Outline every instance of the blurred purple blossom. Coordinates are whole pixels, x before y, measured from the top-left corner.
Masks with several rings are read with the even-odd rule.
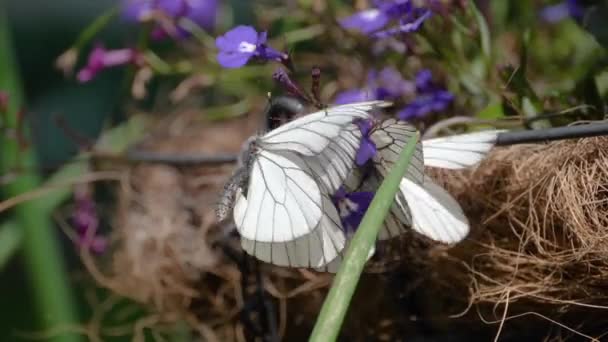
[[[134,49],[129,48],[112,50],[106,50],[102,45],[98,44],[92,50],[89,55],[87,63],[77,74],[77,78],[79,82],[84,83],[91,80],[100,72],[105,69],[109,68],[133,63],[137,64],[142,62],[142,56]]]
[[[341,186],[332,197],[332,200],[339,213],[344,231],[349,235],[355,232],[358,227],[374,196],[374,193],[370,192],[355,192],[349,193]]]
[[[378,9],[374,8],[372,9],[364,10],[357,13],[349,17],[345,18],[340,21],[341,26],[347,29],[356,29],[366,34],[374,32],[385,27],[390,19],[387,14]]]
[[[453,94],[445,90],[439,90],[434,92],[424,93],[419,95],[410,103],[397,114],[399,119],[407,121],[412,119],[421,118],[433,112],[440,112],[446,110],[453,100],[454,98]]]
[[[411,12],[411,14],[406,17],[400,19],[398,26],[382,31],[376,32],[372,35],[377,38],[384,38],[392,36],[399,34],[415,32],[419,30],[424,22],[433,14],[430,10],[416,11],[416,10]]]
[[[354,29],[366,34],[370,34],[375,37],[380,38],[386,38],[397,34],[413,32],[419,30],[423,23],[430,17],[432,13],[431,9],[426,6],[421,6],[419,3],[412,0],[379,0],[374,1],[375,7],[358,12],[339,21],[341,26],[347,29]],[[396,21],[398,25],[382,31],[392,21]]]
[[[334,101],[335,104],[346,104],[366,101],[368,100],[372,100],[374,96],[373,96],[371,92],[367,91],[364,89],[354,89],[352,90],[348,90],[338,93]]]
[[[190,32],[178,25],[178,21],[182,19],[188,19],[207,31],[211,31],[215,25],[218,4],[218,0],[123,0],[123,17],[131,21],[141,22],[156,19],[157,25],[152,32],[152,38],[159,39],[170,37],[183,38],[189,36]]]
[[[579,0],[566,0],[557,4],[544,7],[540,12],[540,16],[544,21],[554,23],[566,19],[570,17],[578,21],[582,20],[584,13],[584,9]]]
[[[336,97],[334,103],[339,104],[343,104],[366,101],[367,100],[395,100],[401,97],[410,95],[415,92],[415,86],[413,82],[403,79],[400,72],[390,66],[378,71],[373,70],[368,73],[367,82],[367,86],[361,89],[349,90],[339,93]]]
[[[80,186],[74,192],[74,202],[75,206],[72,214],[71,221],[72,226],[75,228],[78,238],[77,242],[80,248],[84,248],[89,249],[95,253],[103,253],[107,246],[107,240],[102,236],[97,235],[97,231],[99,226],[99,219],[94,201],[89,190],[85,186]]]
[[[440,112],[446,110],[453,101],[454,97],[452,93],[435,84],[432,79],[432,75],[431,71],[427,69],[423,69],[417,73],[415,77],[416,91],[416,98],[404,108],[398,112],[398,117],[402,120],[410,120],[423,117],[434,112]]]
[[[360,145],[357,151],[355,161],[358,166],[362,166],[366,164],[370,159],[372,159],[377,152],[376,144],[371,140],[372,129],[374,125],[373,121],[368,119],[369,120],[360,120],[356,122],[356,123],[360,130],[362,136]]]
[[[253,27],[240,25],[234,28],[223,35],[216,38],[216,46],[219,51],[217,57],[219,64],[227,68],[238,68],[243,66],[253,57],[265,60],[272,60],[282,62],[289,60],[287,54],[278,51],[266,45],[267,37],[266,32],[258,33]]]
[[[379,72],[373,70],[368,73],[367,84],[365,88],[349,90],[340,93],[336,96],[334,104],[345,104],[365,101],[370,100],[379,100],[398,101],[404,98],[414,98],[404,108],[399,111],[398,115],[401,120],[409,120],[423,117],[433,112],[438,112],[446,110],[453,101],[454,97],[452,93],[434,83],[432,79],[432,74],[430,70],[424,69],[417,73],[414,81],[405,80],[397,70],[391,67],[387,67]]]

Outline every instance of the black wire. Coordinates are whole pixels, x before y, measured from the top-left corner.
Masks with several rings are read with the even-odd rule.
[[[499,134],[496,141],[496,145],[501,146],[530,143],[537,143],[557,140],[583,138],[608,135],[608,123],[593,123],[589,124],[534,130],[504,132]]]
[[[177,154],[157,152],[141,150],[136,147],[130,147],[126,153],[126,158],[130,161],[134,162],[157,163],[168,164],[178,166],[191,166],[203,164],[218,164],[235,163],[239,157],[235,154],[218,154],[214,155],[194,154]]]

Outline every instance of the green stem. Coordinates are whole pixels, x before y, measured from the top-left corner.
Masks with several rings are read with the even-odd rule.
[[[13,222],[9,221],[0,225],[0,272],[4,268],[14,254],[18,251],[20,246],[23,239],[23,233],[19,226]]]
[[[43,329],[47,330],[76,323],[75,307],[64,262],[59,243],[49,216],[44,210],[45,204],[42,198],[20,204],[14,208],[15,222],[22,230],[23,236],[22,250],[27,273],[37,310]],[[6,9],[3,1],[0,5],[0,89],[7,91],[10,98],[7,119],[9,128],[17,129],[17,115],[22,106],[22,96],[17,64],[14,59]],[[0,135],[0,173],[4,173],[18,168],[23,163],[30,166],[35,159],[34,152],[30,149],[20,147],[16,139]],[[25,173],[2,189],[4,196],[15,196],[37,188],[41,183],[38,175],[31,173]],[[51,339],[53,341],[79,341],[78,336],[71,334],[65,334]]]
[[[109,22],[117,16],[119,8],[115,6],[98,17],[81,32],[73,46],[75,49],[80,50],[87,44],[103,29],[107,26]]]
[[[313,330],[310,341],[314,342],[325,341],[336,341],[349,305],[370,252],[375,243],[379,231],[399,189],[399,185],[407,170],[418,140],[418,135],[410,139],[401,153],[397,162],[380,186],[347,250],[342,264],[334,280],[331,288],[326,298]]]

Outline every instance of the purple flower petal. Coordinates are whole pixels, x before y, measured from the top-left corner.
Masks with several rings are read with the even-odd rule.
[[[373,36],[377,38],[384,38],[392,36],[398,34],[409,33],[414,32],[419,30],[422,25],[432,14],[431,10],[426,10],[417,18],[411,21],[411,18],[405,19],[401,18],[399,26],[397,27],[374,33]]]
[[[418,97],[398,113],[398,117],[402,120],[410,120],[423,117],[433,112],[440,112],[446,110],[455,97],[448,91],[444,90],[440,90],[432,93],[418,95]]]
[[[333,202],[337,209],[340,216],[343,228],[346,233],[352,233],[356,231],[374,196],[373,192],[359,192],[347,193],[341,186],[332,198]]]
[[[243,66],[250,58],[254,56],[261,59],[280,61],[286,60],[289,57],[283,53],[273,49],[265,45],[266,37],[265,31],[259,34],[254,28],[249,26],[238,26],[227,32],[222,36],[216,38],[216,46],[219,51],[217,57],[218,62],[223,66],[229,68],[235,68]]]
[[[216,21],[218,6],[218,0],[188,0],[189,8],[188,13],[184,16],[197,24],[204,29],[209,31],[213,30]]]
[[[249,60],[253,56],[250,54],[238,54],[227,52],[218,52],[217,59],[220,65],[226,68],[238,68],[244,66]]]
[[[387,67],[378,72],[370,72],[368,75],[368,82],[369,86],[376,89],[376,94],[375,99],[382,100],[393,100],[403,96],[412,94],[415,90],[412,82],[404,80],[400,72],[391,67]]]
[[[334,104],[347,104],[361,102],[374,99],[370,92],[363,89],[356,89],[344,91],[338,94],[334,100]]]
[[[150,16],[155,7],[154,6],[154,0],[127,0],[123,2],[122,15],[125,19],[129,21],[138,22],[143,20]]]
[[[185,0],[155,0],[156,9],[162,11],[166,15],[170,17],[174,18],[186,15],[189,9],[189,2]]]
[[[416,87],[419,92],[423,92],[431,90],[433,86],[432,81],[432,74],[430,70],[428,69],[423,69],[416,74],[415,79]]]
[[[356,122],[356,123],[360,130],[362,136],[360,145],[357,151],[355,161],[358,166],[362,166],[366,164],[370,159],[372,159],[377,152],[376,144],[370,139],[370,135],[373,127],[373,123],[372,120],[360,120]]]
[[[378,9],[373,9],[363,10],[355,14],[346,18],[339,20],[340,24],[343,28],[350,29],[356,29],[366,34],[368,34],[378,30],[384,27],[389,21],[389,17],[385,13]]]
[[[541,19],[547,22],[554,23],[561,21],[570,17],[574,18],[576,20],[582,20],[584,13],[584,9],[581,5],[579,0],[565,0],[558,4],[544,7],[541,11],[540,14]]]
[[[253,27],[241,25],[234,28],[216,39],[216,45],[218,49],[223,50],[238,50],[243,42],[245,42],[255,46],[257,45],[258,33]]]
[[[359,166],[363,166],[368,161],[373,158],[377,151],[375,143],[369,139],[361,139],[361,143],[356,155],[356,164]]]
[[[570,14],[567,4],[565,2],[559,4],[545,7],[540,11],[540,15],[541,19],[547,22],[554,23],[569,18]]]
[[[217,57],[218,62],[224,67],[229,68],[237,68],[246,64],[249,59],[253,56],[257,48],[257,44],[258,34],[254,28],[249,26],[238,26],[227,32],[222,36],[216,38],[216,46],[219,50]]]
[[[286,54],[278,51],[264,44],[260,44],[257,49],[255,55],[261,59],[279,61],[279,62],[284,59],[288,58]]]

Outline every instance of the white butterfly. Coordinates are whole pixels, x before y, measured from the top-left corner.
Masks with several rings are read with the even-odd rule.
[[[284,125],[252,141],[248,150],[245,166],[227,186],[228,199],[219,212],[222,218],[234,199],[234,219],[245,251],[261,260],[282,266],[305,267],[335,271],[341,260],[341,254],[347,243],[347,237],[338,212],[330,197],[341,186],[357,182],[362,173],[354,167],[354,159],[363,137],[355,120],[372,120],[369,113],[373,108],[391,105],[380,100],[334,107],[308,115]],[[424,164],[430,166],[456,168],[476,164],[492,146],[497,134],[485,132],[446,138],[433,139],[419,143],[407,173],[401,184],[401,189],[380,233],[380,240],[396,236],[410,228],[435,240],[448,243],[459,242],[468,232],[468,224],[458,204],[448,193],[424,177]],[[392,167],[406,143],[416,132],[412,125],[394,120],[385,120],[369,136],[379,149],[373,160],[375,172],[360,185],[362,190],[375,191],[382,179]]]
[[[370,112],[375,108],[391,105],[380,100],[334,107],[307,115],[284,125],[254,140],[249,148],[250,153],[246,164],[248,177],[232,183],[228,188],[235,192],[234,219],[244,250],[261,260],[283,266],[319,268],[325,266],[339,255],[344,248],[346,237],[341,225],[340,218],[330,197],[342,184],[353,168],[355,154],[359,146],[361,135],[359,128],[352,121],[359,119],[370,119]]]
[[[424,166],[443,168],[458,169],[473,166],[481,161],[493,146],[500,131],[495,129],[480,132],[426,140],[418,142],[407,171],[400,185],[400,190],[396,196],[395,203],[388,214],[377,238],[383,240],[395,237],[411,229],[435,241],[451,244],[459,242],[467,236],[469,231],[468,221],[457,201],[446,191],[424,175]],[[382,122],[373,129],[369,138],[376,144],[377,152],[373,158],[373,170],[364,176],[362,171],[355,170],[344,184],[347,189],[355,192],[367,191],[375,192],[383,179],[393,167],[406,143],[416,134],[415,128],[407,123],[393,119],[389,119]],[[324,268],[330,272],[337,272],[343,259],[339,256]],[[341,215],[343,220],[350,212],[347,211]]]
[[[430,177],[424,175],[424,166],[453,169],[459,169],[472,166],[480,162],[494,145],[500,129],[424,140],[416,149],[407,172],[400,185],[400,190],[395,199],[395,203],[379,236],[381,240],[397,236],[410,227],[417,232],[436,241],[450,244],[459,242],[466,237],[469,231],[469,224],[459,205],[445,190],[433,183]],[[384,121],[373,130],[369,137],[377,146],[377,152],[373,159],[374,166],[377,173],[363,182],[367,187],[376,188],[393,166],[406,143],[415,133],[415,129],[405,122],[391,119]],[[360,187],[357,191],[370,191]]]

